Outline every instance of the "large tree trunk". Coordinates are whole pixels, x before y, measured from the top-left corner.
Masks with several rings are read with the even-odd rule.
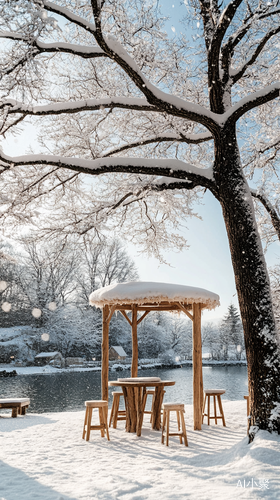
[[[218,196],[222,209],[228,236],[244,332],[248,367],[248,381],[250,401],[250,413],[251,439],[254,437],[255,426],[261,429],[280,431],[280,371],[279,352],[270,292],[270,285],[264,257],[255,219],[253,204],[247,182],[243,174],[234,128],[227,128],[215,142],[217,158],[214,168],[214,174],[219,187]]]

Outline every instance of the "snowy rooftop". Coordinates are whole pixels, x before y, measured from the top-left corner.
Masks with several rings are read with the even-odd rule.
[[[210,310],[220,305],[219,296],[213,292],[200,288],[182,285],[156,282],[147,282],[135,281],[115,284],[101,288],[91,293],[89,300],[90,304],[98,307],[102,307],[106,304],[116,305],[129,304],[139,304],[154,303],[159,304],[163,302],[178,302],[186,304],[201,303]]]
[[[119,356],[127,356],[127,355],[122,346],[111,346],[111,348],[112,348],[116,351]]]
[[[44,352],[40,353],[34,357],[36,358],[53,357],[59,354],[59,352],[57,351],[53,352]]]

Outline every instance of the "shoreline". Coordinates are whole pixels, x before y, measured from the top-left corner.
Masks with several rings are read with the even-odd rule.
[[[58,368],[49,365],[43,366],[16,366],[13,364],[0,364],[0,378],[10,377],[20,375],[45,374],[51,374],[67,372],[94,371],[101,371],[101,362],[99,366],[90,367],[82,366]],[[154,368],[177,369],[183,368],[185,366],[192,366],[192,360],[184,360],[174,364],[154,363],[141,362],[141,359],[138,366],[139,370],[145,370]],[[246,360],[203,360],[203,367],[220,366],[247,366]],[[109,371],[114,371],[118,372],[123,371],[130,370],[131,366],[130,364],[116,363],[110,366]],[[6,375],[2,373],[6,371]]]

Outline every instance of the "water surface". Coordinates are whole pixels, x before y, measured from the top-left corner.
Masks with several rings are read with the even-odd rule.
[[[101,399],[101,371],[69,372],[50,374],[18,375],[12,378],[0,378],[0,398],[17,397],[29,397],[31,401],[28,412],[38,413],[68,411],[78,411],[84,409],[84,400]],[[204,388],[225,389],[226,393],[222,399],[239,400],[248,393],[247,366],[212,366],[203,368]],[[137,371],[139,376],[158,376],[163,380],[175,380],[175,386],[165,388],[166,392],[165,397],[166,401],[192,404],[192,366],[173,369],[154,368]],[[110,371],[109,380],[115,380],[119,377],[130,377],[130,370],[119,372]],[[109,392],[109,407],[111,406],[112,400],[111,392],[117,388],[110,387]]]

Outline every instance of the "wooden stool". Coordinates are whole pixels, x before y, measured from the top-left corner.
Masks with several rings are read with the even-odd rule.
[[[152,403],[152,407],[150,408],[153,408],[154,399],[155,395],[155,390],[151,389],[153,390],[147,390],[145,394],[143,403],[144,409],[144,414],[152,414],[152,409],[150,410],[145,410],[147,398],[148,395],[152,395],[153,396]]]
[[[152,421],[153,405],[154,405],[155,391],[154,389],[150,389],[152,390],[147,390],[144,399],[144,414],[149,414],[151,415],[150,420],[151,423]],[[148,395],[152,395],[153,396],[152,401],[151,410],[145,410],[147,398]]]
[[[107,420],[108,402],[103,400],[95,400],[91,401],[85,401],[86,410],[82,438],[84,439],[86,433],[86,441],[88,441],[90,437],[90,430],[101,430],[101,437],[105,437],[105,429],[106,431],[108,441],[110,440],[108,427]],[[93,408],[99,408],[99,425],[91,425],[92,413]]]
[[[117,421],[120,420],[126,420],[126,411],[124,410],[119,410],[119,407],[120,397],[124,395],[122,391],[114,391],[112,392],[113,396],[113,400],[110,417],[109,426],[110,427],[113,420],[113,428],[117,429]]]
[[[226,426],[225,421],[222,405],[221,399],[221,395],[225,393],[227,391],[223,390],[214,390],[208,389],[210,390],[204,390],[204,394],[205,394],[203,407],[202,414],[202,422],[203,424],[204,416],[207,416],[207,424],[210,425],[210,419],[215,419],[215,424],[217,424],[217,419],[222,419],[223,425],[224,426]],[[213,396],[214,406],[214,416],[210,417],[210,397]],[[217,415],[216,406],[216,397],[217,399],[220,412],[220,416]],[[205,413],[206,400],[207,398],[207,413]]]
[[[179,436],[181,445],[184,439],[185,446],[188,446],[188,442],[187,437],[184,416],[184,404],[170,403],[165,403],[162,405],[163,411],[162,437],[161,443],[164,444],[164,439],[166,436],[166,446],[170,445],[169,444],[169,436]],[[170,433],[169,429],[170,419],[170,411],[175,411],[177,415],[178,433]],[[181,418],[182,432],[180,429],[180,420]],[[166,432],[165,429],[165,423],[166,425]]]
[[[152,418],[153,408],[155,396],[155,390],[153,389],[151,390],[147,390],[144,399],[144,414],[149,414],[151,415],[150,422],[152,422]],[[147,398],[148,395],[152,395],[153,396],[152,401],[151,410],[145,410]],[[163,397],[166,391],[164,389],[163,393]]]

